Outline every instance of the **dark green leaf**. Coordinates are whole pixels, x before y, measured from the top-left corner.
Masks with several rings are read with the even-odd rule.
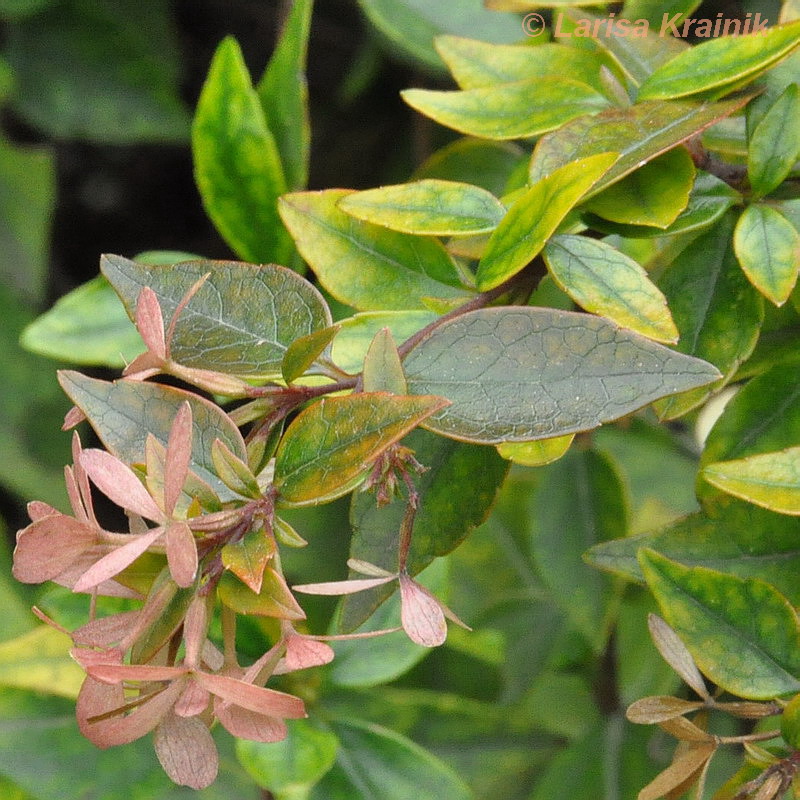
[[[730,214],[712,228],[695,239],[674,261],[661,278],[659,285],[666,297],[681,337],[677,346],[679,351],[705,360],[715,365],[723,374],[722,382],[660,401],[655,407],[662,419],[674,418],[699,405],[710,393],[732,377],[738,367],[751,353],[756,343],[764,314],[762,299],[749,284],[742,273],[735,256],[731,239],[734,215]]]
[[[145,441],[149,432],[166,447],[174,416],[185,401],[191,404],[194,430],[191,469],[218,492],[220,499],[231,499],[232,493],[216,478],[211,451],[214,440],[219,438],[239,458],[246,461],[246,450],[240,433],[227,416],[219,407],[193,393],[158,384],[123,380],[108,382],[91,378],[72,371],[61,371],[59,375],[59,382],[68,396],[83,412],[107,449],[126,463],[143,463],[145,459]]]
[[[409,569],[412,574],[419,572],[436,557],[449,553],[486,519],[509,466],[494,450],[443,438],[417,429],[402,443],[413,450],[416,460],[429,469],[413,480],[420,495],[420,505],[417,513],[409,558]],[[374,563],[388,570],[396,570],[398,561],[398,533],[405,510],[405,503],[397,499],[385,508],[378,508],[373,494],[358,493],[353,496],[351,511],[352,535],[350,557]],[[367,619],[377,606],[393,589],[379,589],[348,596],[344,601],[340,624],[344,630],[351,630]],[[473,479],[476,475],[482,476],[478,483]]]
[[[746,699],[768,699],[800,690],[800,625],[795,611],[786,599],[771,585],[758,579],[742,579],[702,567],[685,567],[651,550],[641,550],[639,556],[641,567],[666,620],[688,648],[702,672],[723,689]]]
[[[192,297],[176,322],[170,348],[171,358],[181,365],[213,370],[235,375],[257,377],[280,376],[283,357],[288,347],[295,339],[330,325],[330,313],[323,298],[312,285],[292,271],[275,265],[258,266],[228,261],[194,261],[168,266],[148,266],[118,256],[106,255],[101,259],[101,269],[119,294],[132,318],[141,288],[148,285],[158,296],[167,328],[178,305],[192,286],[207,274],[208,278]]]
[[[306,505],[326,502],[349,492],[364,478],[366,470],[377,456],[445,404],[442,398],[401,396],[384,393],[359,394],[334,397],[325,397],[311,405],[294,420],[287,430],[276,453],[275,485],[283,502],[292,505]]]
[[[55,0],[3,0],[0,3],[0,16],[13,19],[26,16],[40,11],[50,5],[54,4]]]
[[[605,97],[589,85],[570,78],[549,76],[545,78],[534,78],[499,85],[459,91],[441,91],[421,89],[408,89],[401,92],[403,99],[413,108],[441,124],[467,134],[489,139],[504,140],[540,135],[558,128],[576,117],[601,111],[610,104]]]
[[[447,436],[489,444],[547,438],[590,429],[635,410],[660,397],[708,383],[720,374],[706,362],[679,354],[598,317],[540,308],[511,307],[486,309],[465,314],[438,327],[407,356],[404,365],[410,392],[422,394],[434,393],[449,398],[453,404],[424,423],[427,428]]]
[[[280,156],[288,190],[294,190],[305,187],[307,182],[311,132],[308,114],[308,91],[305,73],[308,39],[314,0],[294,0],[278,44],[258,85],[257,89],[264,111],[268,128],[274,136]]]
[[[188,133],[188,116],[178,94],[179,52],[166,0],[67,0],[19,22],[9,28],[8,57],[15,73],[16,87],[14,109],[29,123],[58,138],[78,138],[118,144],[146,141],[184,141]]]
[[[291,242],[281,224],[276,207],[278,197],[286,191],[287,185],[276,140],[269,129],[259,98],[252,86],[251,79],[236,40],[229,36],[218,47],[199,100],[192,128],[192,145],[197,183],[207,212],[226,241],[241,258],[248,261],[286,263],[292,252]]]
[[[352,719],[332,723],[331,728],[339,739],[340,744],[335,765],[312,791],[309,800],[373,800],[379,796],[382,800],[407,800],[411,796],[423,800],[470,800],[471,794],[456,773],[428,752],[404,737],[386,728]]]
[[[337,208],[339,201],[351,192],[343,190],[329,190],[321,192],[294,193],[282,197],[279,204],[280,213],[301,254],[314,270],[324,287],[338,300],[363,310],[419,309],[424,307],[420,298],[427,296],[449,298],[462,296],[468,299],[468,291],[462,287],[456,265],[439,242],[428,238],[404,234],[359,221]]]
[[[739,218],[734,233],[733,243],[736,256],[743,270],[752,284],[766,297],[776,305],[782,305],[789,297],[797,281],[800,270],[800,232],[778,211],[770,206],[754,204],[747,207]]]

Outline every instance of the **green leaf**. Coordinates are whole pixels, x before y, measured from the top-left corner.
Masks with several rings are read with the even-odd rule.
[[[59,375],[59,382],[68,396],[83,412],[107,449],[128,464],[143,463],[145,459],[145,442],[149,432],[166,447],[174,416],[185,401],[192,406],[193,430],[193,441],[191,469],[214,489],[223,501],[235,497],[216,476],[211,451],[214,440],[219,439],[239,458],[246,462],[246,450],[240,433],[224,412],[217,406],[193,393],[154,383],[121,380],[110,382],[90,378],[73,371],[61,371]]]
[[[758,123],[749,139],[748,158],[748,176],[756,197],[768,194],[782,183],[800,156],[800,86],[792,82],[772,104]]]
[[[677,24],[680,25],[687,15],[691,14],[700,4],[699,0],[673,0],[667,5],[659,0],[626,0],[623,6],[622,17],[633,20],[644,18],[648,21],[651,30],[661,25],[665,17],[669,20],[673,19],[675,14],[681,14]]]
[[[747,207],[739,218],[734,233],[733,243],[737,259],[752,285],[776,305],[782,305],[789,297],[797,281],[800,270],[800,233],[778,210],[766,205],[754,204]]]
[[[308,334],[297,339],[289,345],[284,354],[281,366],[281,371],[284,381],[289,384],[309,370],[323,353],[328,349],[331,342],[339,330],[339,325],[334,325]]]
[[[483,291],[496,287],[521,270],[539,253],[566,215],[601,176],[615,162],[615,153],[606,153],[597,155],[568,164],[537,182],[514,203],[491,237],[479,265],[476,277],[478,288]]]
[[[273,794],[277,800],[301,797],[303,789],[309,789],[321,779],[334,764],[339,743],[335,734],[317,727],[310,720],[287,720],[288,735],[283,741],[266,743],[240,739],[236,741],[236,754],[239,761],[256,783]]]
[[[743,578],[758,578],[772,584],[795,605],[800,605],[800,589],[796,577],[800,562],[800,526],[794,518],[766,510],[724,495],[718,506],[705,512],[696,512],[654,533],[646,533],[597,545],[586,554],[586,560],[593,565],[639,582],[645,579],[635,556],[641,548],[650,548],[687,566],[703,566]]]
[[[208,274],[209,276],[193,296],[177,320],[170,345],[170,354],[173,360],[185,366],[207,369],[234,375],[260,378],[280,376],[282,362],[288,346],[298,338],[330,326],[330,313],[324,299],[312,285],[292,271],[275,265],[255,265],[224,261],[195,261],[167,266],[144,265],[118,256],[106,255],[101,260],[101,269],[122,299],[130,317],[134,316],[139,293],[144,286],[149,286],[157,294],[167,328],[178,305],[195,283]]]
[[[309,800],[374,800],[377,796],[384,800],[407,800],[411,796],[423,800],[436,800],[441,797],[450,800],[470,800],[471,794],[456,773],[430,753],[399,734],[380,726],[353,719],[332,722],[331,727],[340,744],[335,765],[312,791]]]
[[[404,374],[398,351],[388,328],[383,328],[376,334],[364,359],[364,366],[362,379],[364,392],[388,392],[399,395],[404,395],[408,393]]]
[[[416,430],[402,442],[413,451],[416,459],[428,469],[414,480],[420,499],[408,560],[408,568],[412,575],[418,573],[435,558],[450,553],[478,526],[486,520],[509,466],[494,450],[439,437],[423,430]],[[352,500],[350,519],[353,531],[350,549],[350,557],[376,564],[388,570],[396,570],[398,561],[398,534],[406,508],[405,502],[396,499],[387,506],[378,508],[373,494],[355,493]],[[393,586],[380,588],[347,596],[344,600],[340,623],[343,630],[350,631],[365,621],[385,598],[393,591]],[[479,482],[474,481],[474,475],[482,475]]]
[[[423,308],[422,297],[429,296],[447,298],[468,297],[468,291],[461,286],[457,267],[442,245],[436,240],[400,233],[359,221],[339,209],[337,204],[351,192],[344,190],[329,190],[321,192],[294,193],[283,196],[279,203],[280,213],[301,254],[313,269],[322,284],[337,300],[363,310],[377,309],[388,310]]]
[[[544,258],[550,272],[559,285],[584,309],[608,317],[619,324],[658,341],[675,343],[678,339],[678,333],[664,297],[652,282],[639,264],[604,242],[584,236],[561,235],[553,237],[544,249]]]
[[[83,284],[58,300],[54,306],[25,328],[20,339],[20,344],[32,352],[52,358],[82,364],[122,368],[144,350],[143,342],[114,290],[102,275]]]
[[[281,574],[268,565],[264,570],[259,592],[254,591],[237,577],[232,570],[224,572],[217,586],[217,591],[220,602],[239,614],[252,615],[291,620],[305,620],[305,615]]]
[[[245,461],[238,459],[220,440],[215,440],[212,445],[211,450],[212,459],[217,476],[233,491],[245,497],[257,499],[261,497],[261,492],[256,479]]]
[[[480,0],[451,0],[445,5],[432,4],[424,0],[359,0],[359,5],[371,22],[392,48],[404,56],[436,70],[442,70],[443,65],[433,46],[435,37],[440,34],[447,33],[466,36],[478,34],[487,41],[500,43],[517,41],[521,34],[519,20],[516,16],[499,14],[486,10]]]
[[[593,87],[572,78],[551,76],[543,78],[534,78],[499,85],[459,91],[441,91],[421,89],[408,89],[401,92],[401,96],[411,107],[441,124],[467,134],[489,139],[503,140],[537,136],[560,127],[576,117],[600,111],[609,105],[608,100]]]
[[[710,393],[732,377],[740,364],[750,355],[757,341],[764,313],[762,300],[745,279],[736,261],[731,240],[733,216],[729,214],[709,230],[698,237],[673,261],[658,284],[666,297],[681,338],[677,346],[679,351],[705,360],[715,365],[723,375],[720,383],[663,400],[655,406],[661,419],[672,419],[699,405]]]
[[[786,514],[800,515],[800,447],[793,447],[777,452],[752,456],[748,458],[710,464],[703,469],[702,476],[710,483],[728,493],[754,503],[765,508]]]
[[[236,40],[229,36],[218,46],[198,103],[192,127],[192,146],[197,184],[207,212],[224,239],[241,258],[248,261],[286,263],[292,252],[292,245],[279,219],[276,206],[277,198],[288,189],[276,140],[270,131],[258,96],[252,86],[251,79]]]
[[[445,404],[442,398],[399,396],[380,393],[367,394],[362,393],[336,397],[325,397],[311,405],[294,420],[287,430],[276,453],[274,482],[283,503],[293,505],[306,505],[326,502],[349,492],[363,479],[366,470],[377,456]]]
[[[258,93],[266,118],[267,126],[274,136],[281,160],[288,190],[304,188],[307,184],[311,134],[308,110],[308,89],[305,75],[308,41],[313,5],[313,0],[294,0],[278,43],[257,88]]]
[[[691,157],[685,148],[677,147],[657,157],[632,173],[595,195],[585,206],[588,210],[607,220],[628,224],[651,226],[664,230],[669,227],[686,208],[695,177],[695,169]]]
[[[499,197],[505,192],[507,182],[517,168],[526,160],[522,149],[516,144],[509,142],[498,142],[462,137],[438,150],[423,163],[414,173],[413,178],[417,180],[436,179],[467,183],[473,183]]]
[[[496,197],[478,186],[434,179],[428,179],[352,193],[343,197],[339,204],[339,208],[358,219],[402,232],[423,235],[459,235],[485,233],[493,230],[506,213],[506,208]]]
[[[47,272],[51,221],[55,206],[56,180],[54,153],[43,147],[21,147],[0,139],[0,255],[0,280],[28,301],[41,302],[44,291]]]
[[[427,420],[424,427],[447,436],[487,444],[548,438],[591,429],[666,395],[704,385],[720,375],[710,364],[672,351],[598,317],[541,308],[509,307],[473,311],[440,325],[406,357],[404,365],[410,392],[422,394],[434,393],[451,399],[452,405]]]
[[[600,652],[608,635],[618,607],[620,585],[583,563],[582,557],[585,550],[600,541],[624,537],[627,532],[627,509],[620,480],[611,462],[597,452],[572,450],[560,460],[542,469],[529,506],[532,520],[531,548],[536,566],[552,597],[596,652]]]
[[[442,36],[436,39],[436,48],[461,89],[482,88],[534,78],[546,78],[555,75],[564,75],[593,87],[603,94],[604,88],[600,80],[600,71],[603,61],[595,52],[554,43],[546,43],[533,48],[526,45],[500,45],[454,36]]]
[[[85,676],[84,672],[68,655],[72,642],[68,636],[48,626],[39,626],[17,637],[0,643],[0,686],[20,688],[75,699]]]
[[[771,28],[757,34],[742,36],[723,36],[701,43],[678,55],[657,69],[640,87],[638,100],[663,99],[681,97],[721,87],[735,88],[743,79],[752,80],[760,72],[768,68],[785,56],[800,43],[800,21]]]
[[[365,356],[374,338],[384,327],[388,328],[395,342],[402,342],[438,318],[435,313],[428,311],[388,311],[384,312],[363,312],[341,321],[339,332],[334,340],[332,350],[332,358],[335,364],[350,374],[362,371]]]
[[[54,4],[55,0],[2,0],[0,3],[0,16],[9,19],[13,19],[26,16],[41,11],[42,9]]]
[[[688,648],[701,671],[722,688],[742,698],[759,700],[800,691],[800,627],[795,611],[786,599],[771,585],[761,580],[736,578],[704,567],[685,567],[651,550],[641,550],[639,559],[649,587],[656,597],[664,617]]]
[[[593,194],[641,167],[649,161],[699,133],[744,106],[750,97],[745,97],[712,104],[705,104],[689,101],[639,103],[627,108],[614,108],[573,121],[540,139],[535,148],[530,167],[530,181],[534,182],[575,160],[595,154],[613,151],[619,153],[619,158],[593,188]]]
[[[182,142],[187,138],[189,118],[178,92],[180,65],[178,44],[165,0],[66,0],[18,22],[8,29],[8,58],[15,74],[16,89],[12,107],[25,121],[56,138],[75,138],[114,144],[142,142]]]
[[[569,449],[574,439],[574,433],[563,436],[529,442],[520,442],[504,443],[497,445],[497,451],[503,458],[524,466],[542,466],[553,462],[561,458]]]

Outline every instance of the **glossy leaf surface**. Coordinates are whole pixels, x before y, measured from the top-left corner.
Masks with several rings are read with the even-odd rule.
[[[418,309],[424,307],[420,298],[428,296],[449,298],[468,295],[467,289],[461,288],[456,266],[441,244],[431,239],[404,234],[359,221],[339,209],[338,204],[349,192],[342,190],[328,190],[321,192],[294,193],[282,197],[279,204],[280,213],[302,256],[311,266],[325,288],[340,301],[361,309]]]
[[[640,562],[649,586],[658,600],[665,618],[689,649],[702,672],[724,689],[747,699],[768,699],[800,690],[800,627],[795,611],[786,599],[769,584],[759,580],[737,578],[702,567],[685,567],[650,550],[640,552]]]
[[[567,452],[574,438],[574,434],[569,434],[564,436],[528,442],[505,443],[497,445],[498,453],[504,458],[522,466],[543,466],[559,459]]]
[[[132,317],[142,288],[147,285],[156,293],[168,328],[180,302],[199,279],[209,276],[192,297],[176,321],[170,346],[171,359],[183,365],[243,376],[280,376],[283,357],[293,340],[330,326],[330,313],[324,299],[312,285],[292,271],[276,265],[256,265],[223,261],[194,261],[168,266],[149,266],[117,256],[107,255],[101,261],[102,270],[119,294]]]
[[[650,280],[643,268],[632,259],[602,241],[584,236],[562,235],[553,237],[544,248],[544,258],[549,270],[559,285],[575,302],[588,311],[608,317],[621,325],[658,341],[672,343],[677,342],[678,334],[663,294]]]
[[[293,505],[315,504],[333,499],[351,490],[375,457],[446,403],[439,397],[396,396],[382,393],[361,394],[339,397],[327,397],[316,402],[299,415],[288,428],[276,453],[275,484],[283,501]]]
[[[426,427],[446,436],[489,444],[547,438],[590,429],[635,410],[657,398],[708,383],[719,375],[707,362],[681,355],[596,317],[547,309],[516,307],[512,310],[499,308],[471,312],[438,327],[406,357],[404,364],[410,392],[422,394],[434,393],[448,398],[453,404],[426,421]]]

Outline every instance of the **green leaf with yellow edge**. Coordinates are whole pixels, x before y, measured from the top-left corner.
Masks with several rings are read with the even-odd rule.
[[[588,210],[605,219],[626,224],[652,226],[663,230],[669,227],[686,208],[695,179],[695,168],[691,157],[685,148],[677,147],[651,160],[640,168],[592,197],[585,205]]]
[[[552,238],[545,247],[543,254],[550,273],[562,289],[579,305],[588,311],[605,316],[620,324],[657,341],[671,343],[678,341],[678,334],[664,296],[650,280],[644,269],[636,262],[607,243],[584,236],[560,235]]]
[[[214,440],[219,438],[239,458],[246,462],[246,449],[241,435],[229,418],[219,407],[193,393],[155,383],[122,380],[111,382],[94,379],[73,371],[61,371],[59,375],[59,382],[68,396],[83,412],[107,449],[128,464],[143,463],[145,459],[145,444],[148,433],[152,433],[159,442],[166,447],[174,417],[184,402],[189,402],[192,409],[193,427],[193,439],[191,469],[215,490],[222,500],[233,499],[233,495],[216,476],[211,451]]]
[[[309,370],[317,360],[327,349],[339,330],[340,325],[334,325],[308,334],[297,339],[289,345],[284,354],[281,366],[281,370],[284,381],[289,384]]]
[[[360,221],[345,213],[338,207],[341,200],[351,192],[343,190],[287,194],[279,200],[280,214],[304,259],[309,263],[323,285],[337,300],[362,310],[380,309],[391,310],[424,308],[421,298],[427,296],[450,298],[462,296],[468,300],[469,292],[461,284],[457,267],[440,242],[427,237],[412,236]]]
[[[268,536],[263,528],[258,527],[251,530],[238,542],[226,544],[221,551],[221,555],[223,566],[234,574],[252,591],[257,594],[261,591],[263,576],[266,565],[275,554],[276,546],[274,538]]]
[[[366,470],[378,455],[432,414],[448,404],[442,397],[418,397],[391,395],[387,393],[360,393],[338,397],[325,397],[311,405],[294,420],[285,433],[276,454],[274,483],[282,504],[303,506],[326,502],[349,492],[363,479]]]
[[[0,686],[12,687],[63,696],[72,699],[76,698],[86,674],[68,655],[72,642],[68,636],[48,626],[39,626],[17,637],[0,643]]]
[[[459,86],[465,90],[492,86],[534,78],[546,78],[555,75],[565,75],[589,85],[603,93],[603,88],[600,78],[600,70],[604,63],[598,54],[587,49],[572,48],[558,43],[546,43],[533,48],[527,45],[501,45],[455,36],[441,36],[436,39],[436,48]]]
[[[388,328],[383,328],[375,336],[365,357],[362,379],[364,392],[388,392],[399,395],[404,395],[408,394],[406,383],[399,354],[395,343]]]
[[[586,560],[595,567],[607,570],[631,580],[643,583],[644,577],[637,559],[637,552],[642,548],[650,548],[687,566],[702,566],[742,578],[758,578],[771,584],[787,597],[794,606],[800,605],[800,586],[796,578],[800,563],[800,523],[793,517],[772,512],[723,494],[718,507],[693,513],[659,530],[602,543],[591,548],[585,555]]]
[[[712,390],[718,388],[733,377],[739,365],[750,355],[757,341],[764,313],[762,299],[749,284],[738,265],[731,240],[735,216],[730,212],[712,228],[698,237],[678,255],[660,279],[659,287],[665,295],[680,336],[677,348],[680,352],[703,359],[715,365],[724,376],[719,383],[659,401],[654,408],[662,419],[671,419],[680,416],[703,402]]]
[[[497,451],[503,458],[523,466],[541,466],[549,464],[561,458],[569,449],[574,439],[574,433],[569,435],[528,442],[516,442],[504,443],[497,445]]]
[[[229,36],[218,47],[199,99],[192,127],[192,147],[197,185],[207,212],[225,240],[242,259],[255,263],[268,262],[286,263],[292,253],[292,244],[278,217],[275,201],[288,189],[276,140],[269,128],[258,95],[254,89],[238,43]]]
[[[537,142],[530,166],[530,181],[534,182],[573,161],[595,154],[613,151],[619,153],[619,158],[593,188],[594,194],[642,166],[649,161],[699,133],[744,106],[750,98],[743,97],[716,103],[703,104],[695,101],[655,102],[638,103],[630,107],[609,109],[599,114],[578,119],[543,137]]]
[[[524,268],[541,250],[567,214],[616,160],[616,153],[603,153],[570,163],[537,182],[514,203],[490,238],[487,248],[478,266],[476,278],[478,288],[483,291],[494,288]]]
[[[469,235],[489,232],[495,228],[506,212],[506,208],[494,195],[479,187],[468,184],[435,179],[425,179],[345,195],[339,202],[339,208],[360,220],[405,233],[424,235]]]
[[[733,461],[719,462],[707,465],[701,474],[708,482],[728,493],[763,507],[783,514],[800,515],[800,447],[792,447],[779,452],[767,453]]]
[[[767,29],[761,33],[739,36],[723,36],[703,42],[678,55],[660,67],[640,86],[637,101],[683,97],[725,86],[737,85],[744,79],[753,80],[759,72],[767,69],[792,51],[800,42],[800,21]]]
[[[441,124],[467,134],[489,139],[503,140],[537,136],[557,128],[577,117],[603,110],[610,102],[592,86],[570,78],[549,76],[545,78],[534,78],[499,85],[459,91],[443,91],[420,89],[407,89],[400,94],[408,105]]]
[[[634,411],[659,397],[709,383],[719,376],[719,372],[706,362],[677,353],[599,317],[551,309],[514,306],[473,311],[439,325],[405,357],[404,368],[411,393],[443,395],[453,404],[429,418],[424,427],[446,436],[487,444],[544,439],[590,429]]]
[[[217,586],[217,592],[220,602],[239,614],[261,616],[281,619],[296,620],[305,619],[305,614],[295,599],[281,574],[270,566],[266,566],[262,576],[260,591],[255,592],[236,577],[233,571],[224,571]]]
[[[308,109],[308,90],[305,73],[313,0],[293,0],[278,42],[257,88],[258,95],[264,111],[268,128],[274,136],[286,180],[287,188],[291,190],[303,188],[307,184],[311,136]]]
[[[113,255],[103,255],[100,268],[120,296],[130,316],[134,317],[139,294],[144,286],[148,286],[156,293],[164,316],[165,326],[169,327],[178,306],[196,282],[208,276],[183,309],[174,326],[170,347],[170,357],[179,364],[244,377],[279,377],[283,358],[289,346],[298,338],[329,326],[331,321],[329,309],[319,291],[303,278],[287,268],[272,264],[258,265],[227,261],[193,261],[170,265],[148,265]]]
[[[748,179],[756,197],[767,195],[783,182],[800,156],[800,86],[792,82],[772,104],[758,123],[749,138],[748,157]]]
[[[733,242],[736,256],[745,274],[753,285],[774,304],[781,305],[789,298],[800,274],[800,233],[787,218],[774,208],[760,204],[752,204],[746,208],[740,217],[735,228]]]
[[[784,596],[768,583],[757,579],[742,579],[702,567],[686,567],[651,550],[644,549],[638,554],[642,570],[666,620],[688,648],[701,671],[721,688],[744,699],[765,700],[800,690],[800,626],[795,610]]]

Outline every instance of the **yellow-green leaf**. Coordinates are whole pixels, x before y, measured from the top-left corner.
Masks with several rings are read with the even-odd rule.
[[[223,566],[234,574],[253,592],[258,594],[261,590],[265,567],[275,553],[276,548],[275,541],[272,537],[268,536],[263,528],[259,527],[248,532],[241,541],[225,545],[221,551],[221,555]]]
[[[442,397],[418,396],[400,396],[381,393],[360,393],[338,397],[325,397],[309,407],[296,418],[287,430],[276,454],[275,485],[284,504],[301,506],[326,502],[349,492],[362,480],[369,465],[378,455],[432,414],[448,404]]]
[[[740,36],[724,36],[704,42],[678,55],[659,68],[641,85],[638,100],[678,98],[738,83],[744,79],[751,79],[792,51],[800,42],[800,21],[771,28],[763,32]]]
[[[759,291],[776,305],[782,305],[789,297],[797,281],[800,270],[800,234],[786,217],[773,207],[759,204],[754,204],[747,207],[738,220],[734,233],[734,249],[740,265],[750,281]]]
[[[305,618],[305,614],[298,604],[282,576],[273,567],[267,566],[264,571],[260,591],[257,593],[243,583],[230,571],[224,572],[217,587],[218,597],[223,604],[240,614],[271,617],[280,619],[297,620]]]
[[[741,459],[710,464],[703,469],[702,475],[710,483],[728,493],[769,509],[785,514],[800,515],[800,447],[791,447],[782,451],[761,454]]]
[[[493,86],[459,91],[440,91],[420,89],[409,89],[401,92],[403,99],[412,107],[443,125],[468,134],[489,139],[505,140],[539,135],[555,129],[577,117],[599,111],[608,106],[610,102],[595,89],[585,83],[566,77],[549,76]]]
[[[375,336],[365,356],[363,372],[363,388],[365,392],[388,392],[399,395],[404,395],[408,394],[406,383],[399,354],[395,343],[388,328],[383,328]]]
[[[482,292],[497,286],[524,268],[527,263],[537,255],[569,211],[579,202],[581,198],[615,161],[617,157],[615,153],[602,153],[570,163],[534,184],[511,208],[490,238],[489,243],[477,271],[477,285]]]
[[[433,179],[427,179],[413,182],[377,188],[345,195],[339,202],[339,208],[358,219],[402,232],[423,235],[469,235],[489,232],[495,228],[506,212],[505,206],[493,195],[482,188],[465,183]]]
[[[320,355],[324,352],[338,332],[340,326],[334,325],[308,334],[297,339],[289,345],[284,354],[281,366],[282,375],[287,384],[304,374],[313,365]]]
[[[562,457],[568,450],[574,438],[574,433],[568,435],[528,442],[508,442],[497,445],[497,451],[503,458],[524,466],[541,466],[552,463]]]

